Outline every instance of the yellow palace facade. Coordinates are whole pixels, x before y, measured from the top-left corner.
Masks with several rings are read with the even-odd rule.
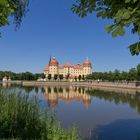
[[[44,72],[44,73],[46,77],[47,78],[50,73],[53,78],[55,74],[56,75],[63,75],[63,77],[66,77],[68,74],[70,79],[78,78],[79,75],[84,76],[88,75],[92,73],[92,65],[88,58],[84,60],[83,64],[79,64],[79,62],[77,65],[73,65],[69,63],[67,63],[64,65],[63,66],[59,65],[59,64],[58,60],[54,57],[52,57],[49,62],[47,66],[45,67]]]

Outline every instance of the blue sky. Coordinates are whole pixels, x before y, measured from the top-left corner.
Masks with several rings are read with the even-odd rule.
[[[22,24],[19,30],[15,32],[14,29],[14,25],[12,25],[2,28],[2,38],[0,38],[0,70],[9,70],[17,72],[29,71],[34,72],[42,72],[49,59],[51,55],[56,57],[62,65],[67,62],[70,62],[74,64],[81,62],[81,64],[86,57],[90,59],[93,65],[93,71],[107,71],[116,69],[123,70],[128,70],[133,67],[136,67],[139,62],[140,64],[140,56],[131,56],[131,55],[127,46],[134,42],[138,41],[138,36],[131,34],[130,30],[127,31],[125,36],[123,37],[112,38],[110,34],[105,31],[104,27],[112,22],[109,20],[103,20],[98,18],[93,14],[83,19],[72,13],[70,9],[72,1],[66,0],[31,0],[30,5],[29,11],[26,16],[23,20]]]

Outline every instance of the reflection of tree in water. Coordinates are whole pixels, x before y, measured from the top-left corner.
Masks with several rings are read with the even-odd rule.
[[[48,87],[48,93],[51,93],[51,89],[52,88]]]
[[[38,94],[39,90],[39,88],[37,87],[35,87],[35,93]]]
[[[76,92],[77,91],[77,87],[74,87],[74,91]]]
[[[33,92],[38,93],[39,88],[38,87],[30,86],[23,86],[19,84],[20,85],[16,84],[10,84],[10,85],[9,87],[7,83],[6,89],[11,90],[19,90],[24,92],[29,93]],[[1,88],[6,88],[2,86]]]
[[[44,93],[45,91],[44,87],[41,87],[41,93]],[[39,89],[39,88],[38,87],[38,89]]]
[[[23,87],[22,87],[25,91],[27,93],[31,93],[35,88],[36,87],[30,86],[26,86],[28,87],[25,86]]]
[[[17,84],[5,83],[0,83],[0,88],[4,88],[9,89],[11,90],[16,88],[14,87],[18,88],[22,88],[22,85],[21,84]]]
[[[82,89],[82,93],[85,93],[85,88],[84,87],[80,88]]]
[[[57,87],[54,87],[54,93],[55,93],[59,92],[57,91]]]
[[[69,93],[69,88],[66,88],[66,92]]]
[[[60,94],[61,93],[63,93],[63,88],[61,86],[59,89]]]
[[[81,88],[79,86],[78,91],[80,94],[81,92]]]
[[[140,114],[140,93],[138,92],[137,92],[134,94],[129,94],[119,93],[107,91],[97,90],[90,90],[86,93],[90,93],[89,94],[94,96],[100,99],[103,99],[108,101],[113,102],[116,104],[122,104],[120,103],[124,104],[127,103],[129,104],[131,108],[136,108],[139,114]]]

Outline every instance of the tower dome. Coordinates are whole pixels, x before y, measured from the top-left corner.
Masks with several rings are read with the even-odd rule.
[[[87,57],[83,64],[84,67],[92,67],[92,65],[88,58]]]
[[[49,65],[52,66],[58,66],[59,64],[56,58],[54,57],[53,57],[50,62]]]

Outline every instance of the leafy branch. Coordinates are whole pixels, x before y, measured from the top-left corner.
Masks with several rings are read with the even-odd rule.
[[[112,19],[113,21],[112,25],[110,25],[106,26],[107,33],[108,32],[112,34],[112,37],[121,36],[125,35],[125,31],[126,27],[132,26],[132,30],[130,31],[134,34],[138,34],[136,35],[140,36],[140,1],[138,0],[76,0],[75,4],[73,4],[71,10],[75,13],[82,18],[86,16],[91,13],[95,12],[97,17],[101,17],[103,19]],[[138,55],[140,52],[140,45],[139,41],[129,46],[131,54],[134,55]]]

